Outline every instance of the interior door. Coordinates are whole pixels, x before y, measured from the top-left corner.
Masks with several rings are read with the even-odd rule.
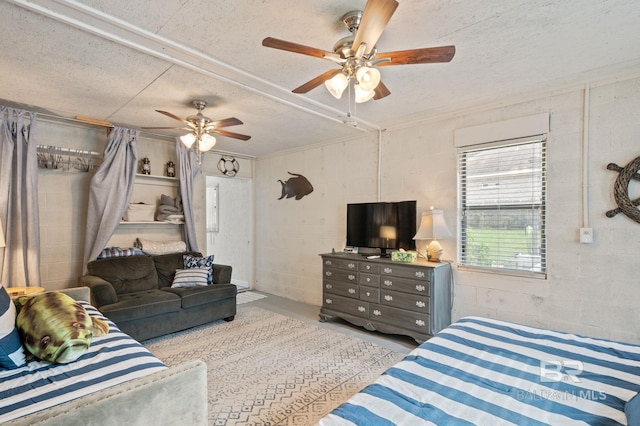
[[[233,269],[231,282],[237,285],[239,290],[252,288],[253,278],[253,213],[252,180],[236,177],[231,178],[206,175],[207,235],[207,255],[213,254],[215,263],[231,265]]]

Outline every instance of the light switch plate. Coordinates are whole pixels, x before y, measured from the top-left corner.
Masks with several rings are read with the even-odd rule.
[[[593,243],[593,228],[580,228],[579,233],[580,231],[580,243],[585,244],[589,244]]]

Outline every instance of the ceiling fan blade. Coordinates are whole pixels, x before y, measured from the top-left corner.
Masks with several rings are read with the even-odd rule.
[[[332,57],[337,55],[335,53],[299,44],[291,42],[270,37],[266,37],[262,42],[263,46],[277,49],[306,55],[315,57],[324,58],[328,56]]]
[[[148,130],[192,130],[191,128],[187,127],[141,127],[141,129]]]
[[[378,85],[374,90],[375,94],[373,98],[375,100],[381,99],[391,94],[391,93],[384,83],[381,80]]]
[[[332,69],[320,75],[298,87],[291,92],[295,93],[300,94],[306,93],[322,84],[327,80],[333,77],[337,73],[341,71],[338,69]]]
[[[396,9],[398,5],[397,0],[369,0],[366,5],[357,31],[353,43],[353,49],[357,51],[361,44],[365,42],[366,48],[364,53],[369,54],[374,48],[378,40]]]
[[[205,126],[205,130],[209,129],[218,128],[228,127],[238,125],[242,125],[243,123],[242,121],[234,117],[230,118],[228,118],[220,120],[215,121]]]
[[[241,134],[227,131],[218,129],[217,129],[212,132],[219,134],[219,135],[228,137],[238,139],[245,141],[250,140],[251,136]]]
[[[455,45],[437,47],[388,52],[384,52],[376,54],[374,61],[389,58],[391,61],[381,61],[375,65],[379,67],[386,66],[410,64],[435,63],[448,62],[452,60],[455,54]]]
[[[169,112],[159,110],[155,110],[158,112],[171,118],[172,118],[192,127],[192,123],[188,122],[188,121]]]

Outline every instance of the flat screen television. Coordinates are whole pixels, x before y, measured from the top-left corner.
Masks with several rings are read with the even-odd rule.
[[[347,246],[357,247],[360,253],[367,254],[378,254],[387,255],[392,251],[402,248],[406,250],[415,250],[415,242],[413,238],[416,233],[416,200],[412,201],[357,203],[347,205],[347,235],[346,242]]]

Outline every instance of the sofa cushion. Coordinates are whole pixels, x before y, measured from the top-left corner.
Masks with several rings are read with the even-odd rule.
[[[89,274],[100,277],[112,284],[117,294],[119,295],[154,289],[158,289],[158,277],[152,256],[131,256],[127,257],[118,257],[102,259],[89,262],[87,266]]]
[[[209,268],[203,267],[205,268],[200,268],[180,269],[176,270],[173,283],[172,282],[171,288],[191,287],[198,286],[204,286],[208,285]]]
[[[183,254],[201,257],[201,253],[197,252],[181,252],[179,253],[175,253],[153,256],[153,260],[157,271],[159,288],[171,286],[173,282],[175,273],[177,269],[183,269],[184,267]]]
[[[213,284],[215,285],[183,288],[163,288],[164,291],[180,296],[181,300],[181,306],[185,309],[229,298],[235,298],[238,290],[234,284]]]
[[[118,302],[110,305],[101,306],[100,310],[103,314],[116,323],[121,322],[134,320],[179,311],[181,306],[181,299],[177,295],[161,290],[148,290],[139,292],[120,295]]]

